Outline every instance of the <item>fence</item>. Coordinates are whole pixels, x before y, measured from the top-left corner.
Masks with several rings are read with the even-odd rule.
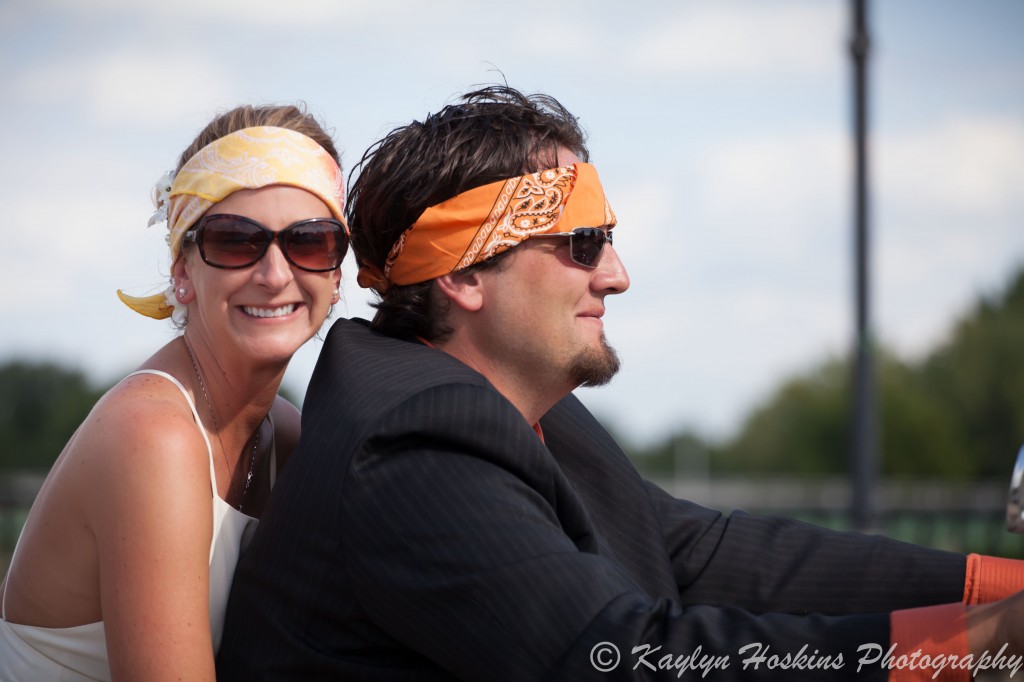
[[[877,510],[875,532],[908,542],[959,552],[974,552],[1011,557],[1024,557],[1024,536],[1006,531],[1006,506],[1009,484],[1009,477],[1004,480],[957,483],[914,480],[882,480],[873,491]],[[846,478],[809,478],[713,479],[697,477],[656,481],[675,496],[728,512],[737,509],[759,514],[792,517],[836,529],[849,529],[852,486]]]
[[[878,532],[905,541],[960,552],[976,552],[1011,557],[1024,557],[1024,536],[1005,531],[1005,511],[1008,481],[989,481],[966,484],[892,480],[881,482],[874,491],[878,509]],[[844,479],[805,479],[783,478],[749,479],[714,479],[690,477],[655,481],[673,495],[724,511],[742,509],[753,513],[792,517],[833,528],[849,528],[850,484]],[[31,503],[42,484],[42,476],[8,475],[0,478],[0,573],[5,573],[11,553]]]

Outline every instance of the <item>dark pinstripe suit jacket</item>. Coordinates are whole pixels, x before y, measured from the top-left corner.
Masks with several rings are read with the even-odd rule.
[[[618,446],[573,396],[563,399],[542,421],[546,446],[516,410],[482,376],[441,351],[381,336],[355,321],[340,320],[328,335],[304,404],[302,442],[280,478],[252,545],[239,563],[217,667],[220,680],[556,680],[665,679],[677,673],[650,670],[665,654],[727,656],[729,667],[714,671],[707,679],[836,679],[856,673],[857,646],[874,642],[888,648],[890,609],[961,600],[965,570],[965,557],[867,536],[834,532],[795,522],[734,513],[730,516],[675,499],[640,478]],[[824,672],[741,667],[754,642],[771,647],[767,654],[804,653],[843,658],[843,668]],[[591,662],[591,650],[602,641],[617,645],[622,658],[614,672],[598,674]],[[884,680],[883,670],[873,666],[860,675]],[[644,656],[643,644],[663,648]]]

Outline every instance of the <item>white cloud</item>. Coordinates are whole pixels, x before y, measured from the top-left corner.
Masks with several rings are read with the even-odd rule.
[[[1024,205],[1021,189],[1024,185],[1024,122],[1016,118],[967,118],[959,117],[909,132],[884,134],[876,138],[878,178],[883,198],[890,201],[934,207],[937,212],[953,211],[972,214],[976,218]]]
[[[766,211],[790,211],[825,201],[834,201],[852,173],[849,169],[848,137],[837,129],[833,130],[805,130],[786,134],[774,133],[732,139],[708,151],[701,160],[705,193],[701,197],[710,204],[733,209],[745,208],[757,214]]]
[[[840,133],[827,131],[801,131],[788,134],[741,138],[709,149],[700,160],[699,185],[693,190],[693,197],[706,224],[700,228],[723,261],[743,268],[743,260],[751,260],[756,271],[768,267],[818,270],[824,248],[841,248],[839,241],[846,238],[848,193],[852,175],[846,141]]]
[[[1024,125],[1016,120],[993,118],[958,118],[906,133],[882,135],[877,140],[878,196],[876,219],[879,327],[883,338],[905,353],[915,357],[932,349],[948,332],[956,316],[962,315],[982,292],[992,292],[1003,285],[1008,274],[1024,265],[1024,232],[1019,221],[1024,213]]]
[[[186,20],[194,26],[196,22],[223,23],[236,27],[253,26],[276,27],[292,27],[315,26],[322,22],[384,13],[387,3],[371,0],[302,0],[286,4],[273,0],[177,0],[170,2],[140,4],[137,0],[93,0],[86,7],[75,0],[36,0],[35,4],[42,10],[73,12],[85,10],[91,13],[127,14],[144,13],[148,21]]]
[[[678,10],[638,39],[634,59],[634,67],[656,73],[678,73],[690,75],[776,76],[781,75],[832,75],[836,60],[841,58],[841,8],[839,3],[806,2],[771,3],[749,2],[680,4]]]
[[[166,251],[159,234],[144,232],[145,217],[133,210],[134,206],[114,202],[110,196],[94,197],[77,193],[60,200],[35,192],[16,201],[6,200],[11,209],[5,216],[8,226],[6,251],[0,261],[0,289],[9,292],[31,292],[31,296],[4,296],[0,301],[0,313],[6,316],[25,314],[37,307],[59,310],[70,297],[77,305],[92,306],[112,295],[116,288],[159,281],[159,260],[166,269]]]
[[[168,59],[166,50],[157,44],[123,45],[115,51],[98,53],[92,58],[70,55],[26,68],[14,76],[11,93],[28,107],[39,108],[74,104],[75,110],[104,125],[127,125],[139,129],[158,129],[186,118],[206,117],[212,109],[238,99],[229,74],[218,68],[219,60],[213,55],[195,51],[175,55],[173,60]],[[188,77],[184,74],[202,74],[202,78]]]

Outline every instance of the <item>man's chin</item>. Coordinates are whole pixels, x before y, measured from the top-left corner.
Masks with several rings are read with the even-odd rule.
[[[603,335],[598,348],[590,347],[580,352],[573,360],[569,368],[570,377],[574,385],[591,387],[602,386],[608,383],[619,370],[621,363],[616,351],[607,342]]]

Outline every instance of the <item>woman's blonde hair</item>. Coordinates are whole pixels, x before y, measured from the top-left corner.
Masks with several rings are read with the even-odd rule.
[[[266,126],[284,128],[303,134],[316,142],[328,152],[340,166],[340,158],[332,138],[325,130],[322,124],[311,114],[307,112],[304,105],[245,105],[237,107],[215,117],[199,134],[180,156],[176,169],[178,170],[201,149],[213,142],[232,133],[246,128]]]

